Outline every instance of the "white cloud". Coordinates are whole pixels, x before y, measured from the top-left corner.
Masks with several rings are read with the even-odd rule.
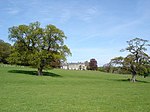
[[[94,7],[92,7],[88,9],[87,12],[88,14],[92,15],[97,13],[97,9]]]
[[[76,17],[85,22],[88,22],[92,21],[93,18],[97,16],[99,16],[97,15],[101,12],[99,11],[98,10],[96,7],[86,7],[82,9],[79,9],[81,10],[76,12]]]
[[[141,16],[143,16],[143,18],[150,18],[150,8],[149,10],[150,6],[150,1],[148,0],[139,0],[137,6],[137,13]]]
[[[13,0],[8,0],[8,3],[7,3],[9,7],[5,8],[4,11],[5,12],[11,15],[15,15],[19,13],[20,11],[17,5],[17,1]]]
[[[16,8],[13,8],[9,7],[11,8],[6,8],[4,9],[4,13],[7,13],[11,15],[17,15],[20,11],[20,10]]]
[[[59,19],[60,23],[65,23],[72,19],[76,19],[81,21],[88,22],[92,21],[92,19],[98,15],[98,9],[97,11],[96,7],[83,7],[81,8],[80,6],[80,8],[72,6],[68,6],[70,7],[58,7],[58,9],[54,11],[56,12],[57,16]],[[52,10],[54,10],[53,8]]]
[[[72,15],[69,9],[63,9],[61,12],[60,18],[60,22],[63,23],[67,22],[72,16]]]
[[[19,12],[19,10],[15,9],[11,10],[9,10],[8,13],[14,15],[18,14]]]
[[[1,20],[0,23],[0,27],[4,26],[3,25]]]
[[[136,27],[134,26],[138,25],[142,23],[142,18],[136,20],[134,20],[127,23],[119,24],[115,26],[111,26],[110,28],[104,29],[100,31],[96,30],[95,32],[91,33],[90,33],[84,37],[85,38],[78,40],[81,42],[88,41],[86,40],[97,38],[102,38],[100,37],[105,38],[109,38],[113,37],[113,36],[121,33],[122,31],[122,33],[125,32],[125,31],[131,29],[129,28],[133,29],[130,27]]]

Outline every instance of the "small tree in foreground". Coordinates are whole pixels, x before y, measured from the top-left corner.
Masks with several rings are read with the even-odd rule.
[[[132,75],[131,81],[135,82],[136,81],[136,77],[137,73],[139,75],[145,75],[145,76],[149,74],[150,74],[150,59],[149,55],[145,53],[146,49],[147,51],[146,46],[150,46],[148,43],[147,45],[148,41],[149,40],[139,39],[141,38],[137,38],[133,39],[129,41],[127,41],[128,45],[128,47],[122,51],[127,51],[131,53],[126,57],[124,58],[123,67],[127,69],[129,70],[127,71],[130,71]]]
[[[109,66],[109,71],[107,72],[113,71],[117,71],[117,73],[131,73],[132,75],[131,81],[134,82],[136,81],[136,75],[141,75],[145,77],[149,75],[150,75],[150,59],[149,55],[144,52],[147,50],[146,47],[150,46],[148,43],[147,45],[148,41],[149,40],[139,39],[141,38],[137,38],[133,39],[129,41],[127,41],[128,45],[128,47],[127,48],[122,50],[123,51],[127,51],[131,53],[129,54],[125,57],[116,57],[112,59],[111,60],[109,64],[110,65],[112,66]],[[112,67],[112,71],[111,69]]]
[[[54,60],[65,60],[67,56],[71,54],[69,48],[65,45],[64,44],[64,39],[68,38],[63,34],[65,33],[53,25],[48,25],[44,28],[41,28],[39,22],[34,22],[36,23],[31,23],[28,25],[24,25],[14,26],[10,28],[9,29],[9,39],[13,41],[14,43],[14,47],[13,52],[10,56],[9,61],[11,63],[19,64],[30,65],[34,67],[38,68],[38,75],[40,76],[42,75],[42,71],[45,67],[49,67]]]

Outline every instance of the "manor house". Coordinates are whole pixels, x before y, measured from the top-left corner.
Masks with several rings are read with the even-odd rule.
[[[62,65],[62,69],[75,70],[87,70],[87,65],[88,64],[79,62],[77,63],[67,63]]]

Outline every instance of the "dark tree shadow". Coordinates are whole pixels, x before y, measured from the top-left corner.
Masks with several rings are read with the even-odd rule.
[[[127,82],[131,82],[131,80],[129,79],[110,79],[114,81]],[[146,81],[136,80],[136,82],[145,83],[150,83],[150,82]]]
[[[19,73],[23,74],[32,75],[38,76],[37,71],[33,71],[21,70],[10,70],[7,72],[12,73]],[[62,77],[62,76],[54,73],[48,72],[43,71],[43,76],[47,76],[56,77]]]

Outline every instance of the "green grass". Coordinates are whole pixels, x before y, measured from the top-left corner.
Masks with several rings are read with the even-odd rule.
[[[100,72],[84,71],[79,71],[59,70],[57,69],[44,72],[46,76],[39,77],[34,74],[36,74],[35,69],[30,68],[26,67],[6,66],[0,66],[0,112],[150,112],[150,77],[146,78],[138,77],[139,82],[133,83],[126,80],[131,76],[124,75],[120,75],[108,74]]]

